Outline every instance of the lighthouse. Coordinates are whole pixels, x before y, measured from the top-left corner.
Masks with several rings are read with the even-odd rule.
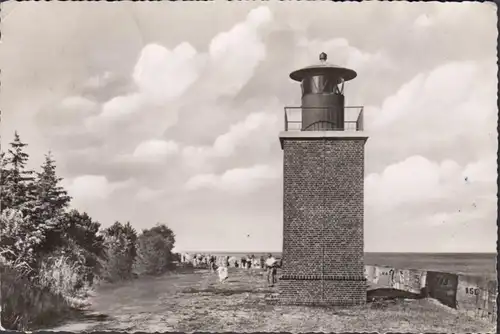
[[[290,75],[291,79],[300,83],[302,94],[301,107],[285,107],[285,119],[284,130],[278,135],[284,153],[283,186],[283,236],[282,273],[279,283],[279,301],[284,304],[329,305],[352,305],[366,303],[366,280],[364,276],[364,148],[368,137],[363,131],[363,107],[345,107],[344,84],[358,76],[354,70],[329,64],[325,53],[321,53],[317,64],[294,71]]]

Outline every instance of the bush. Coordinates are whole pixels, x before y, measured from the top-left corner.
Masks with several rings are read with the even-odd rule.
[[[30,330],[56,324],[71,312],[71,305],[60,295],[54,294],[50,289],[41,287],[35,284],[21,273],[12,268],[1,265],[0,270],[1,274],[2,316],[1,320],[3,327],[12,330]]]
[[[67,254],[63,251],[59,251],[50,256],[46,257],[42,262],[37,280],[39,285],[48,288],[53,294],[60,295],[73,307],[82,307],[87,305],[86,299],[90,290],[90,282],[85,281],[85,277],[88,271],[81,261],[72,259],[75,254]]]
[[[33,271],[36,260],[35,248],[42,242],[43,237],[39,230],[27,219],[24,216],[20,210],[6,209],[0,215],[0,233],[1,237],[0,250],[0,263],[6,266],[16,269],[16,271],[21,272],[26,276],[34,274]]]
[[[140,235],[138,239],[138,253],[135,265],[135,271],[140,275],[159,275],[167,271],[171,266],[172,260],[172,256],[169,243],[161,235],[150,233]]]
[[[138,246],[137,252],[138,254],[135,266],[135,271],[140,275],[159,275],[172,268],[175,257],[172,251],[175,241],[175,236],[172,230],[163,224],[158,224],[149,230],[145,229],[139,237],[137,242]]]
[[[127,240],[119,236],[110,236],[106,238],[105,246],[106,244],[105,259],[101,261],[101,275],[103,280],[110,282],[116,282],[133,278],[133,264],[136,256],[132,256],[128,251],[127,253],[128,245]]]

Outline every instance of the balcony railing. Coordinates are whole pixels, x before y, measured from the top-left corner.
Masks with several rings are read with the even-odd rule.
[[[344,127],[337,129],[328,129],[328,131],[363,131],[363,106],[348,106],[344,108]],[[303,131],[302,126],[302,117],[303,111],[307,112],[307,110],[312,109],[329,109],[326,107],[285,107],[285,131]]]

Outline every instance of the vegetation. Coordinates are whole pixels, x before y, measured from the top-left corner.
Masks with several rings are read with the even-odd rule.
[[[0,152],[0,185],[1,189],[0,226],[0,263],[2,307],[1,322],[4,328],[20,330],[35,329],[58,321],[73,310],[86,306],[89,293],[98,281],[102,280],[112,282],[127,280],[141,274],[154,275],[163,273],[170,267],[173,258],[171,253],[175,240],[173,232],[163,224],[138,234],[129,222],[124,224],[117,222],[105,229],[86,213],[71,208],[71,198],[61,184],[62,178],[57,176],[56,163],[51,153],[46,154],[44,162],[38,172],[28,169],[29,156],[25,149],[27,145],[16,132],[7,152]]]

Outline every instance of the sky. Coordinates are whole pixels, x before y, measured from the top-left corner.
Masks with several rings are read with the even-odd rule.
[[[300,86],[288,78],[289,72],[318,62],[319,52],[327,52],[329,62],[355,69],[359,76],[345,85],[346,105],[364,106],[365,129],[369,137],[365,149],[365,252],[496,252],[497,122],[496,8],[492,3],[298,2],[226,2],[219,0],[211,3],[181,2],[10,2],[1,4],[2,41],[0,46],[1,84],[0,96],[2,148],[10,142],[16,129],[27,144],[32,168],[38,168],[49,149],[54,155],[63,183],[73,198],[72,207],[85,211],[106,227],[117,221],[129,221],[138,231],[162,222],[174,230],[177,251],[280,251],[282,246],[283,156],[278,135],[283,129],[284,106],[300,106]]]

